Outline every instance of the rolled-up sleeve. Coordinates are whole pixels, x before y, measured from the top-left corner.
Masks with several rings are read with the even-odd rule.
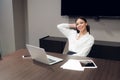
[[[64,36],[68,37],[70,34],[71,30],[68,23],[60,23],[62,24],[58,24],[57,27],[58,28],[60,32],[62,32]]]

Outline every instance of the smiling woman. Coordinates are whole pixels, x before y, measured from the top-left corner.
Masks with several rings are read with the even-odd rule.
[[[56,27],[67,37],[69,44],[69,48],[68,46],[69,51],[68,54],[71,54],[72,52],[72,55],[81,56],[86,56],[88,55],[90,51],[92,46],[93,46],[94,42],[94,38],[91,34],[90,36],[90,29],[89,27],[86,19],[82,17],[82,18],[80,17],[75,20],[75,23],[71,24],[65,23],[60,24]]]
[[[81,31],[81,34],[83,31],[83,33],[87,31],[88,32],[90,33],[90,26],[88,24],[86,19],[82,17],[80,18],[78,18],[75,20],[78,33]],[[81,28],[83,29],[78,29]]]

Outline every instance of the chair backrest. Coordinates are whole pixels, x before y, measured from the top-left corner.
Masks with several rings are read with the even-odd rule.
[[[63,54],[67,54],[68,50],[68,44],[69,46],[68,41],[66,41],[65,48],[64,46]]]

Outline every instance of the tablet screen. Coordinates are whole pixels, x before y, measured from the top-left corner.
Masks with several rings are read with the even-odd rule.
[[[90,60],[80,60],[80,63],[82,67],[87,68],[97,68],[96,63],[95,65],[94,61]]]

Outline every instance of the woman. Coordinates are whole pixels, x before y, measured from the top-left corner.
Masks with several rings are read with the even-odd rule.
[[[68,54],[79,56],[86,56],[88,55],[90,51],[92,46],[93,46],[94,42],[94,38],[91,34],[90,36],[90,28],[88,24],[86,19],[84,18],[80,18],[76,19],[76,20],[74,24],[63,23],[58,25],[57,24],[57,28],[68,38],[69,46],[68,48],[69,50]]]

